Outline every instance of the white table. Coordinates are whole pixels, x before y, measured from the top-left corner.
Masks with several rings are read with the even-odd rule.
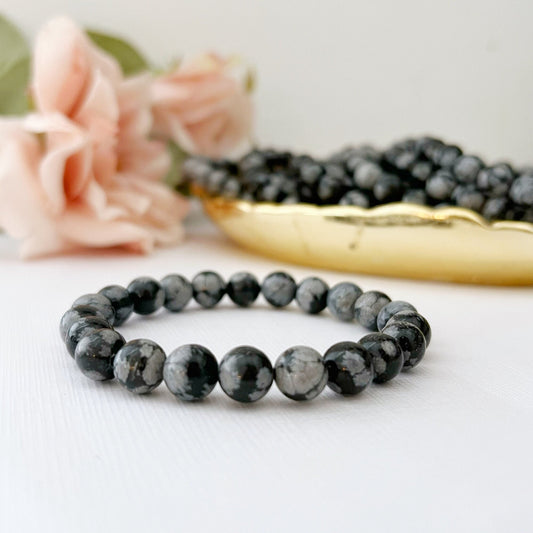
[[[327,531],[486,532],[533,531],[533,423],[533,291],[383,279],[329,272],[318,273],[331,284],[346,278],[412,302],[429,318],[435,334],[427,357],[420,366],[385,386],[374,386],[354,399],[343,399],[328,391],[310,404],[289,402],[273,387],[269,395],[256,405],[238,405],[217,389],[203,404],[178,403],[163,386],[146,398],[133,396],[113,383],[93,383],[80,374],[58,336],[58,319],[74,298],[110,283],[124,284],[143,273],[159,277],[174,271],[190,276],[200,270],[215,269],[225,276],[244,268],[262,276],[274,269],[285,268],[299,279],[317,271],[275,263],[233,247],[208,224],[197,218],[189,222],[191,236],[181,247],[159,251],[148,257],[103,252],[20,263],[11,242],[0,237],[1,284],[0,321],[0,528],[1,532],[193,532],[292,532]],[[134,319],[121,329],[127,338],[143,335],[158,341],[167,351],[188,341],[206,344],[219,357],[236,344],[254,344],[274,358],[287,346],[306,343],[322,351],[338,340],[357,339],[364,333],[359,326],[295,312],[270,310],[263,303],[253,310],[239,310],[224,302],[223,309]]]

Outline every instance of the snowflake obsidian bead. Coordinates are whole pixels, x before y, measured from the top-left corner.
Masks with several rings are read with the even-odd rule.
[[[62,340],[64,340],[70,328],[74,322],[76,322],[82,318],[95,316],[100,318],[105,319],[103,313],[97,308],[87,305],[76,305],[65,312],[60,321],[60,335]]]
[[[77,346],[75,352],[75,360],[78,366],[84,375],[89,378],[96,381],[101,381],[113,379],[114,375],[113,366],[114,359],[119,349],[125,344],[125,340],[119,333],[112,329],[101,329],[93,332],[82,337]]]
[[[210,271],[204,271],[195,276],[192,281],[193,297],[203,308],[211,308],[220,302],[226,291],[226,285],[221,276],[214,272]]]
[[[354,319],[354,306],[357,299],[362,295],[363,291],[355,284],[348,282],[342,282],[335,285],[328,291],[327,302],[327,306],[330,312],[338,319],[344,321],[350,321]]]
[[[154,313],[163,306],[165,299],[165,293],[158,281],[150,277],[138,277],[130,283],[127,288],[132,300],[134,310],[137,314],[144,315],[148,315]]]
[[[164,307],[170,311],[175,312],[181,311],[190,301],[193,295],[193,291],[191,283],[181,275],[171,274],[163,278],[160,283],[165,295]]]
[[[370,355],[372,359],[374,371],[374,383],[384,383],[391,380],[401,372],[404,362],[404,358],[402,349],[398,341],[389,335],[382,333],[373,333],[363,337],[359,342],[367,351]]]
[[[124,323],[129,318],[133,311],[133,302],[130,294],[128,290],[118,285],[109,285],[100,290],[99,293],[106,297],[110,301],[114,311],[114,320],[113,325],[118,326]]]
[[[295,299],[301,309],[305,312],[311,314],[316,314],[320,312],[325,308],[327,304],[328,286],[324,281],[316,277],[311,277],[303,280],[297,287]]]
[[[72,307],[81,306],[79,305],[89,306],[98,309],[100,313],[105,319],[109,324],[113,325],[115,318],[115,312],[111,302],[108,298],[101,294],[97,293],[98,294],[86,294],[78,298],[73,302]]]
[[[324,361],[328,375],[328,379],[327,384],[332,390],[340,394],[347,395],[354,395],[363,391],[372,381],[374,376],[372,358],[370,354],[363,345],[352,342],[340,342],[330,347],[326,352],[324,356]]]
[[[72,324],[67,333],[65,340],[67,349],[71,356],[74,357],[75,352],[78,342],[86,335],[100,329],[108,329],[112,327],[105,319],[95,316],[89,316],[81,318]]]
[[[227,284],[227,294],[233,302],[241,307],[248,307],[256,300],[261,290],[258,280],[252,274],[245,272],[240,272],[231,276]]]
[[[272,306],[280,308],[286,306],[291,303],[295,296],[297,287],[293,278],[285,272],[275,272],[268,275],[264,280],[262,284],[261,291],[264,297]]]
[[[378,291],[369,291],[362,294],[356,301],[354,307],[354,311],[355,319],[363,326],[373,331],[377,330],[377,317],[382,308],[391,301],[389,297],[383,293]]]
[[[404,361],[403,369],[407,369],[412,368],[420,363],[426,351],[426,343],[424,335],[419,328],[408,322],[397,321],[386,326],[382,331],[383,334],[389,335],[397,340],[402,350]]]

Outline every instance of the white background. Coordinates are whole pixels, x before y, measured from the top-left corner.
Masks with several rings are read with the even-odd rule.
[[[1,532],[174,532],[211,531],[244,533],[329,531],[466,532],[532,531],[533,424],[532,290],[449,285],[320,272],[329,284],[348,279],[414,303],[432,322],[435,337],[423,364],[384,387],[374,386],[353,400],[339,398],[329,392],[309,404],[292,403],[275,390],[255,406],[234,404],[217,388],[207,402],[193,405],[177,402],[163,387],[150,397],[134,397],[113,384],[96,384],[83,377],[63,348],[57,330],[59,317],[76,296],[144,274],[160,277],[174,270],[190,276],[202,269],[215,269],[225,276],[246,268],[261,277],[273,269],[286,268],[298,279],[317,272],[265,260],[232,247],[208,225],[192,217],[189,240],[184,246],[143,257],[101,253],[23,263],[17,260],[13,243],[0,237],[0,528]],[[156,61],[209,46],[225,52],[241,51],[259,67],[258,136],[261,142],[325,152],[349,141],[373,140],[382,144],[404,134],[426,131],[440,134],[490,158],[509,157],[516,163],[531,162],[533,94],[531,2],[439,2],[416,1],[330,2],[163,1],[137,2],[10,2],[3,9],[31,34],[47,15],[67,11],[84,23],[121,32],[140,45]],[[255,310],[237,310],[224,302],[223,309],[135,319],[121,329],[127,338],[144,336],[155,339],[168,351],[185,342],[205,343],[219,358],[234,345],[248,343],[262,348],[273,360],[287,346],[306,343],[322,351],[339,340],[360,338],[364,331],[357,326],[293,312],[268,310],[261,302]]]

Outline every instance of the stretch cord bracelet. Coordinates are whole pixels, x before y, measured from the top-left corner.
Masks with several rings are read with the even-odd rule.
[[[140,394],[151,392],[164,380],[170,391],[181,400],[198,400],[206,397],[218,382],[229,397],[240,402],[253,402],[265,396],[274,380],[282,393],[293,400],[310,400],[319,395],[327,384],[336,393],[347,395],[359,394],[372,382],[385,383],[404,370],[414,367],[422,360],[431,337],[430,325],[410,303],[392,300],[379,291],[363,292],[355,283],[343,282],[329,288],[325,282],[315,277],[305,278],[298,286],[291,276],[283,272],[276,272],[267,276],[261,285],[253,275],[245,272],[234,274],[227,283],[215,272],[205,271],[195,276],[191,282],[178,274],[170,274],[159,282],[149,276],[134,279],[126,288],[116,285],[107,286],[97,293],[81,296],[61,318],[60,333],[70,354],[84,375],[96,381],[115,379],[129,391]],[[261,292],[269,304],[277,308],[285,307],[295,299],[301,309],[310,314],[317,314],[326,308],[341,321],[356,321],[374,332],[356,342],[340,342],[330,347],[322,357],[315,349],[305,346],[295,346],[283,351],[273,366],[265,354],[252,346],[239,346],[229,351],[218,364],[213,354],[205,347],[194,344],[181,345],[167,357],[159,345],[149,339],[138,339],[127,342],[113,327],[122,325],[133,312],[142,315],[152,314],[163,306],[171,312],[181,312],[193,297],[203,308],[213,308],[227,294],[237,306],[249,307]]]

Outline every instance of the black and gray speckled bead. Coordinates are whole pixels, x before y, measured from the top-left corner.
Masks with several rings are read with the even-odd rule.
[[[295,296],[296,292],[296,284],[293,278],[289,274],[282,272],[275,272],[268,275],[264,280],[262,284],[261,291],[264,297],[272,306],[280,308],[286,306],[291,303]]]
[[[113,325],[118,326],[124,323],[129,318],[133,311],[133,302],[130,294],[126,288],[118,285],[109,285],[100,290],[99,293],[108,298],[112,305],[115,313],[115,317]]]
[[[76,347],[81,338],[88,334],[100,329],[108,329],[112,327],[105,319],[95,316],[88,316],[80,319],[73,323],[69,329],[65,338],[65,343],[68,351],[71,356],[74,357]]]
[[[146,339],[136,339],[125,344],[117,353],[114,360],[114,374],[120,384],[131,392],[138,394],[143,394],[148,393],[155,389],[163,380],[163,369],[165,361],[165,354],[161,347],[153,341]]]
[[[408,310],[416,311],[415,307],[411,304],[405,301],[397,300],[399,301],[392,301],[385,305],[379,312],[377,318],[377,326],[378,330],[382,330],[386,325],[392,316],[401,311]]]
[[[328,291],[327,302],[327,306],[330,312],[338,319],[344,321],[350,321],[354,319],[354,307],[356,300],[364,293],[359,286],[349,282],[342,282],[335,285]]]
[[[227,284],[226,290],[228,295],[233,302],[239,306],[243,307],[247,307],[255,302],[261,290],[259,283],[255,276],[247,272],[238,272],[231,276]]]
[[[295,298],[298,305],[305,312],[311,314],[316,314],[321,312],[327,305],[328,286],[322,279],[315,277],[309,277],[300,282],[297,288]]]
[[[206,308],[211,308],[220,302],[226,291],[226,285],[221,276],[214,272],[210,271],[206,271],[198,274],[192,279],[193,296],[197,303]]]
[[[66,311],[62,317],[60,321],[60,325],[59,329],[61,338],[64,342],[68,331],[74,322],[78,321],[79,319],[91,316],[96,316],[105,319],[103,313],[98,309],[94,307],[87,305],[78,305]]]
[[[420,363],[426,351],[426,344],[424,336],[420,329],[410,323],[397,321],[392,324],[388,325],[383,329],[382,333],[389,335],[397,340],[402,350],[404,359],[403,369],[408,369],[413,367]]]
[[[330,347],[326,352],[324,356],[324,361],[328,374],[327,386],[337,393],[345,395],[354,395],[363,391],[373,381],[374,373],[372,359],[369,353],[361,344],[352,342],[339,342]]]
[[[199,400],[207,397],[216,385],[218,380],[218,364],[216,359],[210,350],[200,345],[194,344],[188,344],[179,347],[169,354],[165,362],[163,370],[163,378],[170,392],[182,400],[189,401]]]
[[[193,294],[192,284],[187,279],[180,275],[176,274],[170,274],[161,279],[160,283],[164,291],[165,295],[164,307],[171,312],[178,312],[184,309],[191,299]]]
[[[354,310],[355,319],[363,326],[373,331],[377,331],[377,317],[382,308],[386,305],[391,302],[390,298],[382,292],[376,291],[369,291],[362,294],[355,303]]]
[[[127,289],[131,296],[133,304],[134,310],[137,314],[144,315],[148,315],[153,313],[160,309],[163,306],[165,298],[165,293],[158,281],[148,276],[143,276],[135,279],[128,285]]]
[[[510,189],[509,194],[510,198],[518,205],[528,207],[533,207],[533,176],[527,175],[522,175],[515,180],[512,185]]]
[[[257,401],[266,395],[272,384],[273,380],[273,371],[272,366],[267,356],[259,350],[250,346],[239,346],[229,351],[224,357],[220,363],[219,368],[219,380],[221,387],[229,397],[239,402],[247,403]]]
[[[387,325],[392,324],[396,322],[406,322],[410,323],[414,325],[420,329],[424,335],[426,342],[426,349],[429,345],[431,340],[431,328],[427,320],[421,315],[417,312],[412,310],[404,310],[395,314],[387,323]]]
[[[280,391],[286,396],[296,401],[311,400],[320,394],[326,385],[328,378],[328,374],[323,359],[320,354],[312,348],[305,346],[294,346],[284,351],[278,358],[275,364],[275,377],[276,383]]]
[[[78,343],[76,348],[74,357],[77,364],[84,375],[92,380],[99,381],[109,380],[114,378],[113,364],[115,356],[119,349],[125,344],[125,340],[119,333],[112,329],[100,329],[84,336]]]
[[[72,307],[83,305],[87,305],[95,308],[99,310],[107,322],[112,325],[114,324],[115,316],[115,312],[110,300],[101,294],[95,293],[82,295],[73,302]]]
[[[374,383],[384,383],[391,380],[401,372],[404,362],[403,352],[397,340],[389,335],[382,333],[372,333],[361,338],[359,342],[371,355],[374,369]]]

